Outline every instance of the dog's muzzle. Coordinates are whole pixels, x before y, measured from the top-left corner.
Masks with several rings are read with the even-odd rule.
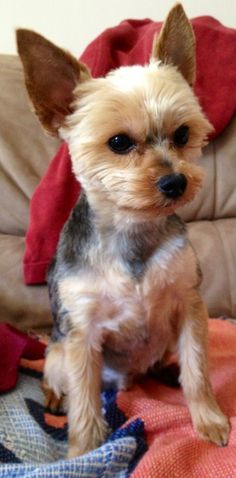
[[[187,180],[184,174],[180,173],[181,174],[173,173],[175,174],[166,175],[160,178],[160,179],[157,183],[157,187],[161,193],[162,193],[168,198],[175,199],[183,195],[184,192],[187,186]]]

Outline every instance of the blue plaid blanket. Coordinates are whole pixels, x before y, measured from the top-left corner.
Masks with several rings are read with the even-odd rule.
[[[111,390],[102,395],[104,411],[111,432],[106,443],[99,448],[81,457],[72,459],[65,459],[67,451],[67,424],[56,427],[47,423],[43,404],[44,398],[40,385],[40,374],[24,369],[21,373],[17,386],[13,391],[1,395],[0,400],[0,478],[41,478],[104,477],[121,478],[129,476],[140,458],[147,448],[144,433],[144,426],[142,421],[138,419],[122,427],[128,418],[119,410],[116,404],[116,392]]]

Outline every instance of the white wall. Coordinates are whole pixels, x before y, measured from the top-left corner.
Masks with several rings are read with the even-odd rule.
[[[157,21],[163,20],[171,6],[176,2],[174,0],[53,0],[0,0],[0,53],[15,53],[15,41],[14,30],[18,27],[25,27],[38,31],[59,45],[68,49],[77,56],[81,54],[87,44],[106,28],[114,25],[127,18],[150,18]],[[182,2],[189,17],[204,15],[211,15],[218,19],[226,26],[236,27],[236,0],[183,0]]]

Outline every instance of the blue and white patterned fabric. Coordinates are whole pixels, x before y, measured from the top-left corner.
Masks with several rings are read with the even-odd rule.
[[[67,452],[67,426],[59,427],[54,427],[47,424],[44,418],[43,396],[38,376],[30,376],[25,370],[20,376],[16,389],[0,397],[0,478],[56,478],[89,477],[87,478],[104,477],[121,478],[129,476],[140,458],[146,450],[143,422],[138,419],[121,428],[127,419],[116,406],[116,393],[112,390],[102,395],[105,415],[110,427],[111,433],[106,443],[99,448],[81,457],[72,459],[64,459]]]

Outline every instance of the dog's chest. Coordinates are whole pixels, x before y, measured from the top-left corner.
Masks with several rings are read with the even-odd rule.
[[[170,326],[170,320],[182,299],[186,278],[185,252],[180,247],[181,239],[176,239],[168,243],[164,248],[160,248],[151,255],[146,263],[138,260],[138,264],[129,263],[121,265],[116,262],[110,263],[110,267],[104,268],[100,281],[103,315],[103,327],[105,334],[113,345],[119,347],[130,347],[131,342],[137,346],[150,340],[150,336],[158,335],[163,343],[163,338]]]
[[[69,327],[87,330],[89,339],[94,344],[98,341],[106,347],[118,352],[125,356],[127,352],[132,357],[138,360],[136,350],[147,351],[149,357],[154,346],[162,355],[167,347],[166,338],[170,336],[171,322],[183,297],[183,293],[190,284],[192,280],[193,261],[188,258],[189,252],[182,223],[174,215],[161,232],[151,225],[114,237],[109,236],[108,240],[102,240],[95,235],[94,230],[90,227],[90,235],[86,240],[83,251],[76,250],[77,259],[74,263],[72,275],[64,276],[59,285],[59,291],[61,302],[69,320]]]

